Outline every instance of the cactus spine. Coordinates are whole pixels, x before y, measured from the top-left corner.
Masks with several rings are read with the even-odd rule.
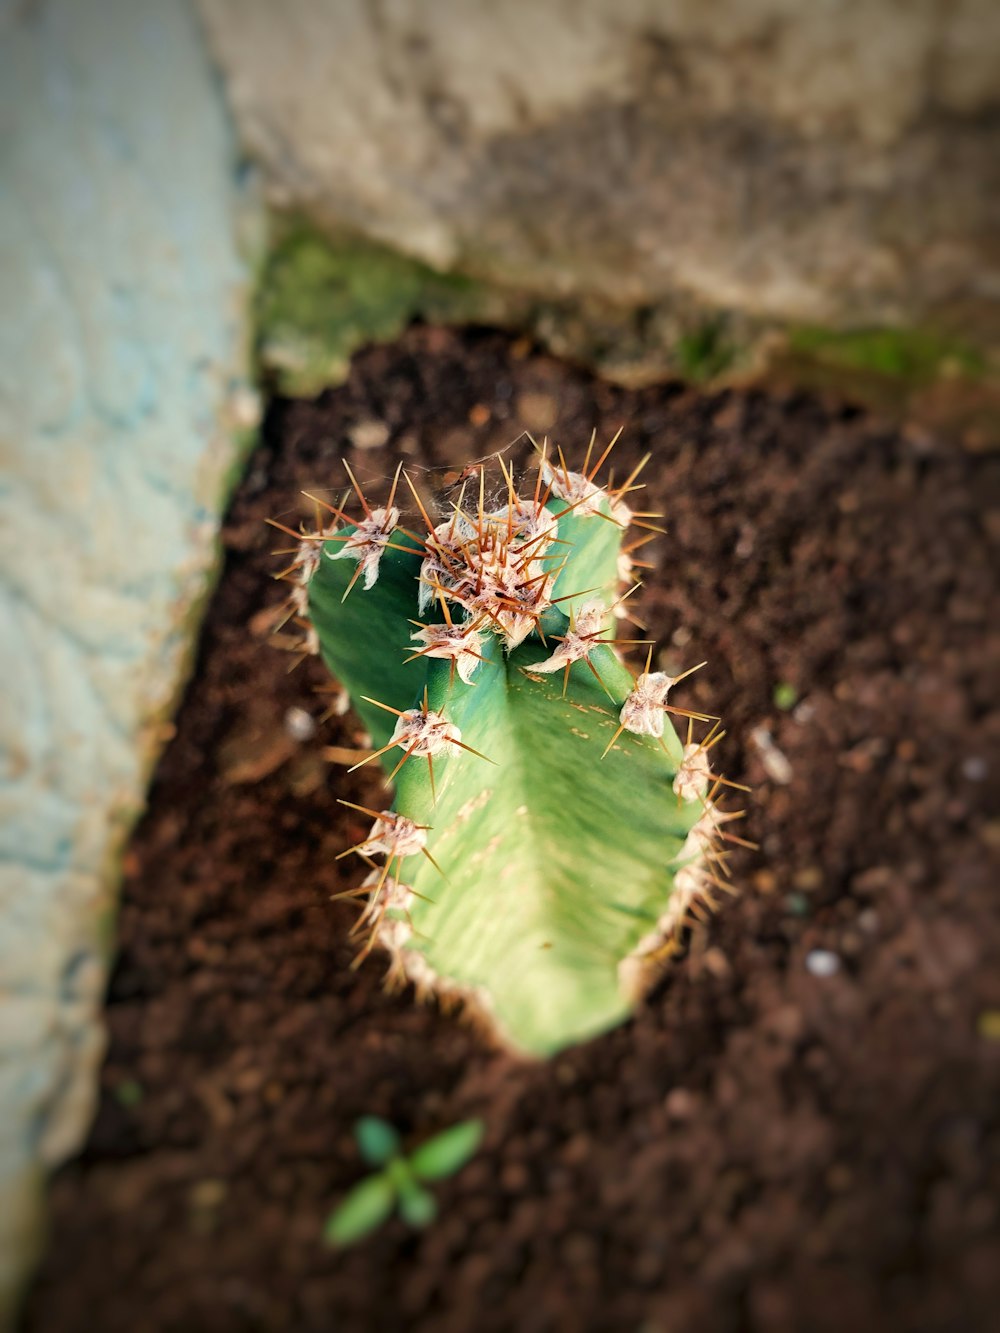
[[[419,992],[457,995],[483,1012],[512,1046],[544,1056],[620,1022],[665,963],[685,923],[730,888],[726,845],[742,842],[727,826],[740,814],[719,807],[725,780],[712,772],[709,755],[720,735],[717,720],[676,706],[670,692],[682,678],[651,670],[651,647],[636,679],[619,651],[636,640],[615,637],[632,584],[632,552],[652,535],[622,545],[629,524],[652,525],[629,509],[639,469],[614,490],[596,482],[615,441],[592,463],[593,441],[579,473],[541,451],[532,488],[522,496],[501,458],[502,499],[487,501],[487,475],[481,467],[444,511],[432,517],[410,478],[398,468],[385,504],[373,507],[348,469],[359,515],[320,500],[324,523],[296,536],[288,609],[306,629],[305,651],[318,651],[348,692],[373,741],[370,760],[380,759],[396,797],[377,808],[353,806],[367,831],[350,852],[366,867],[359,887],[361,958],[377,944],[388,952],[393,982],[412,981]],[[401,475],[420,517],[411,528],[400,525]],[[667,715],[682,718],[683,741]]]

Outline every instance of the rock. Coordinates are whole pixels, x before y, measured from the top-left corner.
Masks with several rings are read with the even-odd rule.
[[[389,426],[384,422],[372,419],[368,419],[356,423],[348,429],[348,434],[351,445],[358,450],[365,451],[379,449],[385,446],[389,439],[391,434]]]
[[[815,949],[806,954],[805,965],[808,972],[815,977],[825,979],[834,976],[841,969],[841,961],[838,955],[829,950],[821,949]]]
[[[777,747],[769,730],[761,724],[750,732],[750,740],[759,752],[766,775],[772,781],[780,785],[788,785],[793,781],[794,773],[791,764],[784,752]]]
[[[559,405],[556,399],[550,394],[538,392],[522,392],[518,397],[516,406],[519,419],[529,431],[539,434],[552,430],[558,423]]]
[[[246,271],[236,248],[239,215],[230,138],[194,17],[185,4],[142,0],[43,0],[30,6],[4,6],[0,22],[0,178],[0,437],[5,461],[0,520],[4,780],[0,787],[0,914],[0,1326],[39,1240],[43,1173],[78,1148],[93,1112],[117,853],[143,799],[145,782],[187,659],[195,606],[212,575],[217,517],[241,432],[251,428],[260,403],[242,380]]]
[[[263,166],[273,202],[381,241],[442,270],[458,270],[559,300],[595,298],[612,308],[656,306],[658,319],[683,327],[689,308],[837,329],[874,325],[937,326],[995,342],[1000,335],[997,303],[1000,160],[994,148],[1000,11],[991,0],[852,1],[790,8],[777,0],[721,0],[711,7],[682,0],[551,0],[542,4],[468,5],[459,0],[372,6],[365,0],[301,0],[291,12],[266,0],[198,0],[245,147]],[[725,348],[704,322],[684,353],[695,362],[712,362]],[[880,343],[866,349],[875,359],[890,354]]]

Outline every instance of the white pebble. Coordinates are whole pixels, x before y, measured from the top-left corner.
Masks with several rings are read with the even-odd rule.
[[[780,785],[788,785],[793,780],[793,772],[791,764],[784,753],[776,746],[770,732],[764,726],[758,726],[751,731],[750,740],[758,749],[766,774],[771,780]]]
[[[966,759],[962,765],[963,776],[968,780],[974,782],[984,782],[988,776],[989,768],[987,762],[981,757],[973,756]]]
[[[817,949],[812,951],[806,956],[805,963],[806,969],[814,976],[820,978],[830,978],[840,970],[841,961],[838,955],[829,950]]]
[[[348,429],[347,433],[352,445],[357,449],[363,451],[382,448],[387,442],[391,433],[390,428],[386,423],[373,418],[369,418],[356,423]]]
[[[316,732],[316,724],[312,716],[304,708],[294,706],[287,709],[284,720],[286,729],[290,736],[297,741],[303,742],[312,738]]]

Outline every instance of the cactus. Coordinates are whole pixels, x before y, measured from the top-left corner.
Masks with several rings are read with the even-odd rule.
[[[484,467],[434,518],[407,473],[401,474],[420,520],[402,527],[400,467],[384,504],[372,506],[348,468],[354,496],[339,506],[317,499],[317,530],[297,533],[293,564],[280,575],[293,583],[287,609],[305,629],[304,651],[318,651],[351,698],[372,739],[372,751],[356,766],[380,759],[396,797],[375,809],[351,804],[365,835],[348,851],[368,868],[357,890],[362,960],[376,944],[389,952],[389,982],[413,981],[418,992],[458,997],[485,1016],[493,1029],[522,1052],[545,1056],[619,1023],[662,970],[686,923],[730,889],[726,844],[745,842],[727,826],[742,813],[720,808],[720,792],[731,784],[710,769],[711,751],[721,736],[716,719],[675,706],[670,693],[681,679],[652,669],[652,646],[636,679],[620,653],[638,640],[615,637],[632,590],[633,554],[656,530],[622,545],[628,524],[653,525],[629,508],[641,466],[615,489],[596,482],[615,440],[592,466],[593,439],[580,473],[541,450],[533,486],[522,496],[500,457],[500,500],[488,500]],[[680,717],[683,741],[666,714]]]

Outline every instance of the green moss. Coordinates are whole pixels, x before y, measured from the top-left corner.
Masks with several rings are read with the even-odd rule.
[[[530,332],[556,353],[584,362],[613,380],[635,386],[679,374],[694,385],[709,386],[739,376],[840,394],[894,416],[917,413],[945,429],[973,429],[992,438],[998,417],[995,370],[988,351],[941,330],[873,328],[837,331],[815,326],[785,328],[689,309],[679,336],[675,311],[664,321],[652,310],[634,312],[592,301],[540,301],[528,292],[437,271],[374,243],[345,235],[329,236],[299,218],[277,221],[270,254],[262,266],[255,304],[256,354],[259,377],[267,391],[308,397],[345,380],[352,355],[368,343],[393,340],[416,318],[439,324],[482,323]]]
[[[927,330],[877,328],[840,332],[814,327],[792,329],[789,333],[789,345],[793,352],[816,360],[834,369],[866,372],[915,384],[926,384],[942,377],[958,375],[977,378],[986,372],[985,360],[978,350],[960,340]]]
[[[368,242],[353,239],[329,240],[304,224],[294,224],[280,237],[266,265],[256,301],[257,353],[264,373],[280,392],[304,397],[345,379],[351,355],[366,343],[394,339],[417,315],[436,322],[470,321],[482,315],[486,307],[485,295],[478,284],[464,277],[439,274],[425,265]]]
[[[678,338],[676,348],[676,358],[678,367],[685,378],[700,383],[711,381],[729,368],[734,360],[735,350],[726,338],[721,321],[714,318]]]

